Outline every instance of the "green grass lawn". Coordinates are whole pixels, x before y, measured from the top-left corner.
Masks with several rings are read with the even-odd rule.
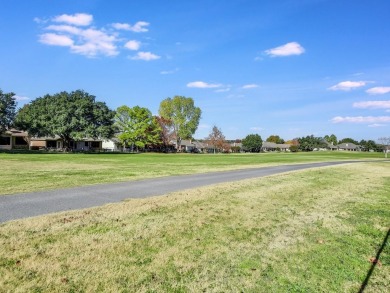
[[[372,265],[373,259],[383,244],[383,251],[369,279],[365,292],[390,292],[390,249],[388,243],[382,244],[390,224],[390,162],[373,162],[349,164],[287,173],[261,178],[182,191],[159,197],[130,200],[97,208],[62,213],[0,224],[0,292],[358,292]],[[183,156],[176,158],[194,166],[194,170],[207,170],[207,164],[213,169],[224,168],[235,159],[242,158],[242,162],[235,166],[267,164],[268,155],[219,157],[221,161],[217,162],[217,156]],[[149,164],[174,163],[173,159],[155,155],[135,156],[82,156],[79,163],[86,164],[90,160],[98,166],[105,160],[110,161],[107,165],[130,166],[132,160]],[[278,163],[322,159],[299,153],[300,160],[292,160],[292,155],[279,154]],[[48,169],[53,168],[51,164],[77,164],[77,160],[67,161],[71,156],[60,156],[54,159],[47,157]],[[10,156],[5,159],[22,164],[23,160]],[[34,164],[32,156],[27,164]],[[34,157],[41,164],[41,157]],[[174,169],[182,165],[176,164]]]
[[[77,186],[91,184],[134,180],[164,176],[197,173],[282,164],[358,159],[372,159],[383,158],[383,154],[379,153],[347,152],[312,152],[308,153],[277,153],[212,155],[196,154],[157,154],[153,153],[135,154],[58,154],[42,153],[20,154],[0,153],[1,174],[0,179],[0,195]]]

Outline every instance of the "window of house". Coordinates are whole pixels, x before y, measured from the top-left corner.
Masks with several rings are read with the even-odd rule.
[[[4,137],[0,136],[0,145],[9,145],[11,144],[11,140],[10,137]]]
[[[15,145],[27,145],[27,142],[22,138],[24,137],[15,137]]]
[[[94,148],[99,148],[100,146],[100,142],[96,141],[92,141],[94,142],[91,142],[91,147]]]
[[[56,141],[52,140],[48,140],[46,144],[48,148],[56,148]]]

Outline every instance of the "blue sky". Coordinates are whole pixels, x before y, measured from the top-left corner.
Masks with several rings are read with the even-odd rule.
[[[390,0],[274,0],[187,0],[146,1],[92,0],[75,1],[61,0],[0,0],[0,88],[5,92],[16,92],[19,107],[45,94],[82,89],[114,109],[122,105],[147,107],[156,115],[161,100],[178,95],[191,97],[202,110],[202,118],[195,138],[205,138],[215,124],[230,139],[242,138],[251,133],[259,133],[264,140],[271,134],[279,135],[286,140],[307,135],[321,136],[335,134],[338,138],[373,139],[390,135]]]

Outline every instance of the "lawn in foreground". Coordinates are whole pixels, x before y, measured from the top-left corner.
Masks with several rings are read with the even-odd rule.
[[[125,181],[166,176],[198,173],[283,164],[355,159],[369,159],[382,158],[383,154],[377,153],[349,152],[312,152],[308,153],[284,153],[250,154],[209,155],[193,154],[157,154],[153,153],[139,154],[54,154],[46,153],[18,154],[0,153],[0,166],[1,170],[0,183],[0,195],[70,187],[92,184]]]
[[[183,191],[159,197],[128,201],[103,207],[15,221],[0,225],[0,288],[6,292],[238,292],[358,292],[372,264],[369,260],[376,255],[389,228],[390,216],[390,163],[377,162],[344,165],[301,171]],[[388,292],[390,285],[390,250],[387,242],[365,292]]]

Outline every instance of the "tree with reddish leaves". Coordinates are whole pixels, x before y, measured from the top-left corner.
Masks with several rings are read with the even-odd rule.
[[[176,140],[171,120],[170,119],[159,116],[155,116],[155,120],[158,125],[159,125],[161,130],[160,135],[160,139],[162,143],[164,149],[168,149],[170,145],[171,145],[173,140]]]
[[[207,143],[213,147],[214,153],[215,153],[218,151],[227,151],[226,148],[228,148],[228,145],[225,140],[225,137],[222,132],[217,126],[213,126],[211,133],[209,135],[206,139]]]

